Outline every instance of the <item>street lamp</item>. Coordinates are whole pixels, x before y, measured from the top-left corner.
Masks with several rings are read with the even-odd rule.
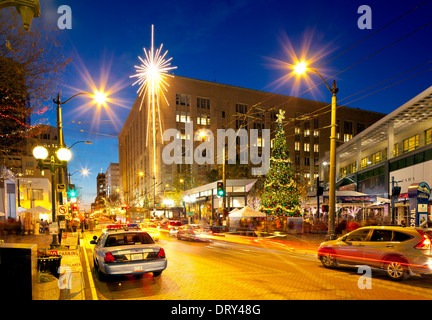
[[[333,82],[332,89],[330,87],[319,72],[315,69],[308,67],[306,61],[299,61],[294,67],[294,71],[297,75],[301,76],[305,74],[308,70],[312,71],[319,75],[322,80],[332,95],[331,114],[331,124],[330,147],[330,163],[329,186],[329,223],[327,239],[332,240],[336,238],[335,229],[335,208],[336,198],[335,194],[336,162],[336,109],[337,99],[336,95],[339,90],[336,86],[336,81]]]
[[[67,167],[67,163],[71,158],[71,153],[69,149],[65,148],[60,148],[55,152],[51,154],[50,159],[50,163],[44,163],[44,160],[50,155],[47,149],[41,146],[38,146],[33,149],[33,153],[34,157],[38,160],[38,165],[40,169],[49,169],[51,173],[51,182],[52,204],[52,223],[56,222],[56,210],[57,212],[56,203],[56,192],[55,175],[58,168],[62,169]],[[53,234],[53,241],[50,247],[59,247],[58,236],[55,234]]]
[[[29,31],[33,17],[40,17],[40,7],[39,0],[0,0],[0,9],[8,7],[15,7],[17,12],[20,14],[23,22],[23,28],[27,31]]]
[[[90,141],[78,141],[74,143],[69,147],[67,148],[70,149],[75,145],[79,143],[92,144],[92,142]]]

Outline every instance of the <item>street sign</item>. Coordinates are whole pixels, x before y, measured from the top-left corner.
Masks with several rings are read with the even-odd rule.
[[[67,206],[62,205],[58,207],[58,214],[67,214],[68,211]]]
[[[62,191],[66,191],[66,185],[64,184],[57,184],[57,191],[60,191],[58,192]]]

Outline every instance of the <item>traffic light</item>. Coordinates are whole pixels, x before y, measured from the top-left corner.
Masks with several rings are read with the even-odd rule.
[[[76,197],[77,193],[76,192],[75,185],[73,184],[69,184],[69,190],[68,194],[70,198]]]
[[[221,197],[222,197],[226,194],[225,193],[223,182],[217,182],[217,195]]]

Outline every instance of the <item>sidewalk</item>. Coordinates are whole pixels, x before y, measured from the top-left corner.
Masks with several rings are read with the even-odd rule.
[[[65,274],[59,276],[58,284],[60,289],[59,300],[86,300],[85,291],[85,282],[83,270],[84,263],[82,263],[82,251],[80,247],[73,248],[61,247],[54,249],[49,248],[54,236],[47,234],[39,234],[37,235],[0,235],[0,243],[2,239],[6,243],[14,243],[37,244],[37,249],[45,252],[62,255],[61,264],[66,272]]]

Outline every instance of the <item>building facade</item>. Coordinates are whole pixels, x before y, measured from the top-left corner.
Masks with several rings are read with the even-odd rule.
[[[105,174],[106,176],[106,194],[107,198],[108,198],[117,194],[120,190],[119,191],[120,186],[119,167],[119,163],[110,163],[110,164],[107,169]]]
[[[425,182],[432,186],[432,86],[419,94],[365,130],[348,142],[337,148],[336,170],[339,174],[336,183],[339,190],[350,190],[378,196],[390,200],[394,184],[401,187],[400,194],[396,199],[394,218],[397,224],[403,220],[407,221],[409,203],[408,198],[408,189],[411,184]],[[327,155],[318,161],[320,168],[320,180],[328,181],[328,166],[329,156]],[[386,214],[391,215],[391,208],[386,208]],[[397,184],[391,182],[397,180]]]
[[[188,189],[209,183],[209,172],[221,167],[216,159],[218,155],[215,147],[213,163],[199,164],[195,161],[190,162],[186,161],[197,154],[198,146],[204,141],[217,145],[216,134],[218,129],[232,129],[238,133],[240,129],[245,129],[249,136],[252,129],[258,130],[257,146],[260,154],[264,153],[263,129],[270,129],[270,138],[273,138],[277,128],[276,117],[280,109],[285,111],[284,125],[287,138],[287,143],[292,162],[300,182],[310,186],[318,175],[318,167],[314,164],[330,149],[330,105],[326,103],[283,95],[177,76],[168,79],[169,87],[165,94],[168,104],[163,98],[159,100],[157,113],[153,122],[152,109],[142,97],[137,98],[123,127],[119,137],[120,188],[126,202],[131,205],[142,206],[145,197],[156,198],[156,202],[160,201],[159,195],[163,193],[163,185],[175,185],[175,180],[180,177],[189,180]],[[380,113],[338,106],[338,145],[349,140],[385,115]],[[181,142],[181,163],[166,163],[162,158],[165,147],[174,140],[162,141],[162,134],[168,129],[175,129]],[[207,129],[207,136],[211,136],[214,140],[196,136],[197,130]],[[236,163],[249,160],[247,153],[243,160],[237,144]],[[154,124],[156,135],[152,134]],[[240,178],[227,176],[227,179]]]

